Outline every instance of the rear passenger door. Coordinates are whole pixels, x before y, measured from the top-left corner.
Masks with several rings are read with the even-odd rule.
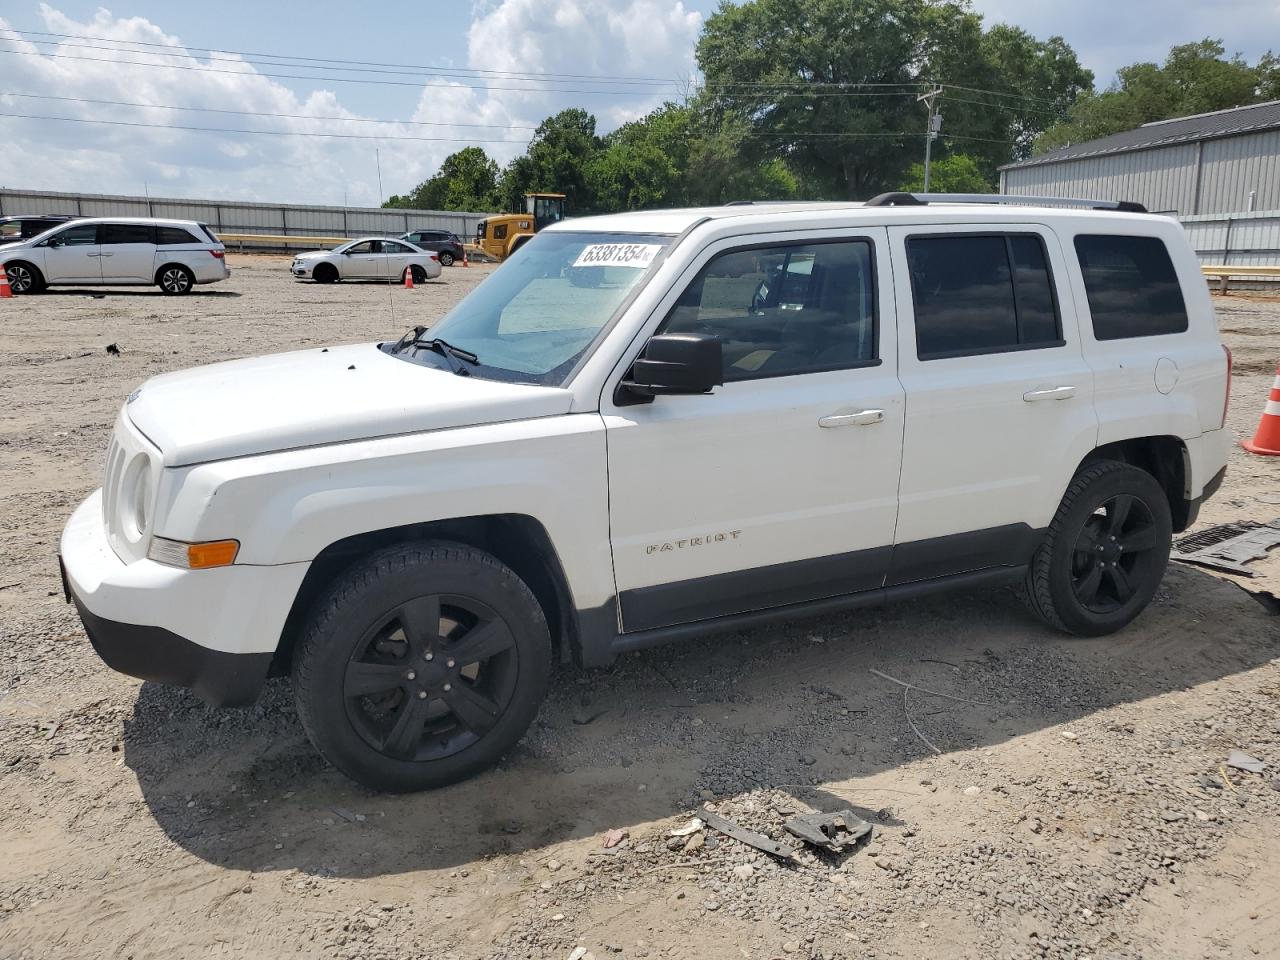
[[[101,227],[101,242],[102,282],[107,283],[125,283],[152,282],[154,275],[156,245],[154,227],[146,224],[108,223]]]
[[[899,367],[907,399],[898,527],[888,584],[901,584],[951,574],[1026,562],[1055,511],[1076,466],[1095,445],[1097,432],[1092,372],[1085,361],[1063,252],[1053,231],[1032,223],[992,229],[963,226],[890,228],[896,291],[900,310]]]

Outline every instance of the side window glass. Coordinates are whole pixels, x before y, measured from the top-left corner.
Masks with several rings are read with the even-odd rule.
[[[508,234],[508,225],[504,224],[494,227],[493,238],[498,240],[505,239]]]
[[[119,244],[154,243],[153,234],[153,229],[150,225],[134,224],[107,224],[103,229],[102,244]]]
[[[349,248],[346,252],[353,255],[366,254],[373,252],[371,241],[364,241]]]
[[[717,255],[700,271],[665,319],[659,332],[718,335],[723,346],[725,382],[852,368],[877,361],[874,269],[871,241],[855,240],[805,245],[792,245],[727,252]]]
[[[912,289],[918,358],[925,360],[1061,345],[1061,328],[1050,271],[1041,238],[1033,234],[955,234],[946,236],[908,238],[906,247]]]
[[[54,239],[67,246],[80,246],[97,244],[98,225],[93,224],[70,227],[55,235]]]
[[[1179,280],[1163,241],[1155,237],[1108,235],[1079,235],[1075,241],[1090,309],[1095,336],[1099,341],[1181,333],[1188,329],[1188,318]]]
[[[161,226],[157,228],[157,244],[162,245],[177,245],[199,243],[192,235],[185,230],[178,228]]]

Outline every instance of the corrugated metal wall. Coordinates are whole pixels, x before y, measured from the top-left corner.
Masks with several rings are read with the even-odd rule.
[[[1250,209],[1250,192],[1255,193],[1252,210],[1280,210],[1280,129],[1100,157],[1008,169],[1001,173],[1001,192],[1012,194],[1043,194],[1075,197],[1128,199],[1140,202],[1153,211],[1187,216],[1244,212]]]
[[[326,236],[397,235],[413,229],[449,229],[466,240],[474,235],[476,224],[488,214],[477,212],[455,212],[220,202],[211,200],[190,200],[12,190],[0,188],[0,216],[47,213],[86,216],[149,216],[193,220],[208,223],[219,233],[295,236]]]
[[[1005,194],[1124,199],[1143,203],[1150,211],[1190,214],[1194,205],[1196,160],[1199,147],[1195,143],[1177,146],[1004,170],[1001,174],[1001,192]]]

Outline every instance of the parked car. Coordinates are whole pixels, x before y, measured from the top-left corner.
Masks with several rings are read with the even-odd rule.
[[[74,219],[70,216],[58,215],[31,215],[27,216],[18,216],[0,217],[0,244],[15,242],[33,237],[53,227]]]
[[[269,674],[291,674],[300,719],[317,748],[344,773],[376,789],[414,790],[456,781],[491,765],[516,743],[537,712],[557,658],[600,667],[625,652],[759,622],[1011,581],[1022,583],[1031,610],[1052,627],[1087,637],[1119,631],[1149,604],[1166,569],[1173,532],[1185,529],[1222,482],[1232,437],[1224,427],[1231,356],[1221,344],[1201,268],[1177,221],[1109,203],[1085,210],[1027,198],[952,198],[892,194],[864,204],[780,204],[618,214],[551,225],[435,324],[386,343],[317,348],[157,376],[130,395],[117,418],[103,485],[74,512],[60,540],[67,590],[97,651],[111,667],[141,678],[191,687],[211,704],[251,703]]]
[[[399,239],[407,241],[422,249],[438,253],[441,266],[447,267],[464,259],[465,253],[462,242],[458,236],[452,232],[440,230],[416,230],[402,235]]]
[[[352,240],[329,251],[316,251],[298,254],[294,258],[291,269],[294,276],[301,279],[309,278],[319,283],[328,283],[348,279],[402,280],[406,272],[411,269],[415,282],[438,278],[441,273],[441,264],[437,255],[400,240],[370,237]]]
[[[226,280],[231,273],[225,261],[225,247],[206,225],[193,221],[146,218],[97,218],[73,220],[26,240],[0,246],[0,263],[4,264],[13,292],[20,294],[37,293],[52,285],[157,285],[165,295],[189,294],[194,286]]]

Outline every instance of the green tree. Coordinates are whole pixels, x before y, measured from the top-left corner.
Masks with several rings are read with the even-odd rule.
[[[594,211],[594,199],[587,175],[587,168],[601,149],[601,142],[595,133],[596,117],[579,108],[569,108],[542,121],[537,128],[525,154],[514,161],[504,170],[498,185],[499,201],[509,210],[522,209],[522,196],[528,192],[558,192],[566,194],[568,208],[575,216]]]
[[[603,211],[615,211],[677,206],[687,202],[684,178],[689,162],[690,146],[696,135],[698,119],[690,108],[667,103],[640,120],[626,124],[604,137],[602,150],[588,164],[587,177],[597,208]]]
[[[929,190],[935,193],[992,193],[991,185],[980,169],[978,164],[972,157],[957,153],[931,163]],[[898,189],[908,192],[924,192],[924,163],[915,163],[908,168],[905,178]]]
[[[383,206],[417,209],[454,210],[483,212],[494,209],[497,204],[497,191],[498,165],[478,145],[465,148],[446,157],[437,173],[404,196],[393,196]]]
[[[1163,64],[1137,63],[1118,70],[1116,83],[1106,91],[1081,97],[1072,107],[1066,120],[1045,131],[1035,142],[1035,152],[1043,152],[1067,145],[1108,136],[1154,121],[1214,111],[1280,97],[1280,65],[1271,53],[1264,55],[1254,67],[1237,55],[1228,58],[1221,40],[1207,39],[1173,47]]]
[[[736,6],[725,0],[707,21],[696,51],[713,111],[749,123],[751,156],[781,160],[804,181],[806,194],[859,198],[894,187],[923,146],[927,115],[915,97],[936,83],[944,84],[944,137],[937,147],[943,157],[953,140],[975,159],[987,176],[1054,120],[1092,80],[1061,37],[1042,42],[1015,28],[997,27],[984,34],[981,17],[970,10],[967,0],[752,0]]]

